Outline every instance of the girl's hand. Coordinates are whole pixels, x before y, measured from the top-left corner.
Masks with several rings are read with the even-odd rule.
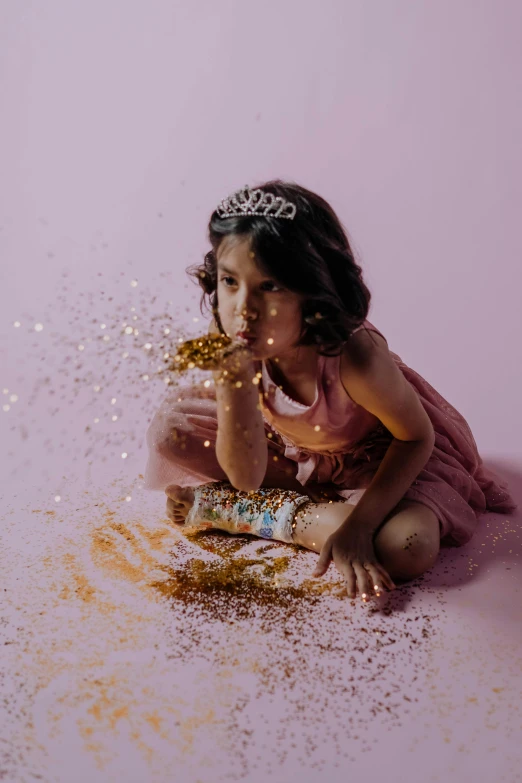
[[[244,368],[252,361],[253,356],[247,344],[236,339],[232,340],[226,335],[211,334],[187,340],[177,346],[177,351],[168,368],[181,373],[194,368],[220,373],[224,370],[231,374],[236,370],[240,375]]]
[[[378,597],[381,591],[386,588],[393,590],[395,586],[390,576],[376,558],[373,543],[373,535],[365,528],[363,523],[350,518],[340,526],[326,541],[323,546],[315,569],[312,575],[316,577],[324,575],[332,561],[346,581],[349,598],[355,598],[357,587],[363,599],[376,595]]]
[[[215,355],[212,368],[215,380],[234,381],[239,379],[243,380],[247,377],[250,382],[254,376],[253,354],[249,347],[244,343],[233,341],[230,345],[220,352]]]

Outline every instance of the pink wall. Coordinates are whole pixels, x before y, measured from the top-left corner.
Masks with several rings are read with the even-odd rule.
[[[101,365],[107,373],[106,343],[87,344],[79,368],[69,359],[56,412],[30,396],[45,373],[55,385],[65,354],[62,341],[79,342],[99,328],[95,320],[111,316],[111,304],[100,304],[99,286],[124,308],[147,287],[151,292],[139,318],[150,318],[170,300],[190,325],[199,314],[197,290],[185,287],[184,268],[205,252],[205,221],[219,199],[240,186],[272,177],[290,178],[322,194],[335,208],[354,242],[374,297],[370,318],[388,337],[391,348],[432,383],[469,421],[482,454],[520,459],[521,317],[521,259],[522,105],[519,99],[521,4],[515,0],[416,2],[279,2],[251,3],[210,0],[88,3],[48,0],[43,4],[20,2],[0,7],[0,102],[2,106],[0,180],[1,326],[1,385],[20,398],[0,418],[1,432],[18,464],[37,471],[36,455],[46,454],[45,475],[59,475],[66,467],[56,438],[79,441],[100,400],[90,390],[80,408],[69,404],[76,374],[89,390]],[[106,391],[101,409],[109,431],[110,395],[127,393],[120,441],[109,454],[128,448],[132,470],[143,467],[145,418],[164,392],[162,385],[120,390],[121,379]],[[57,298],[64,279],[69,281],[65,300]],[[80,473],[88,456],[76,448]],[[132,429],[132,448],[121,445]],[[33,331],[37,320],[45,325],[40,335]]]

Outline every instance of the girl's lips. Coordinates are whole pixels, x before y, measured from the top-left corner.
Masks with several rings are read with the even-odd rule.
[[[256,338],[256,336],[252,334],[243,332],[237,332],[236,337],[244,341],[251,343],[251,342],[255,342]]]

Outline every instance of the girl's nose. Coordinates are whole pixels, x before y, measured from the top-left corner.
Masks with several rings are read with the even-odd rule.
[[[253,320],[257,318],[257,313],[256,309],[252,306],[247,305],[240,308],[240,317],[244,318],[247,320]]]

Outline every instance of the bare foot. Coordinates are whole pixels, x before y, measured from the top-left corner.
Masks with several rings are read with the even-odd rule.
[[[166,512],[169,519],[179,525],[184,524],[186,517],[193,505],[194,501],[194,487],[181,487],[177,485],[171,485],[166,488],[165,492],[167,496]]]

